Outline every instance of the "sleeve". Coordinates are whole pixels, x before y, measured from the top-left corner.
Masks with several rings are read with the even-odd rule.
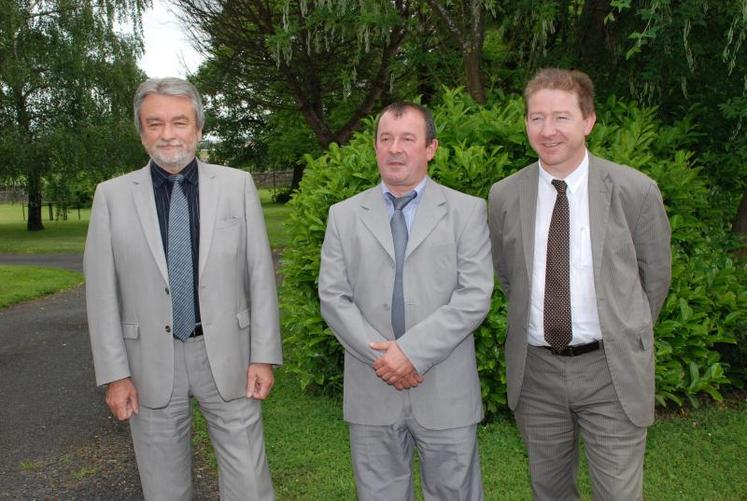
[[[119,306],[120,302],[111,236],[110,214],[105,191],[100,184],[95,191],[84,253],[84,271],[86,282],[86,301],[89,333],[93,356],[96,380],[98,386],[131,376],[123,337]]]
[[[250,294],[251,326],[250,330],[251,356],[250,363],[267,363],[278,365],[282,364],[282,354],[275,272],[262,209],[258,194],[251,176],[246,172],[244,198],[247,232],[246,253],[248,276],[248,289]]]
[[[488,221],[494,271],[501,285],[502,291],[506,297],[510,297],[510,287],[509,272],[504,258],[503,245],[503,215],[501,212],[500,196],[498,186],[494,185],[490,192],[488,206]]]
[[[668,293],[671,282],[671,230],[661,194],[655,183],[651,182],[644,196],[638,221],[633,236],[638,265],[639,274],[643,288],[648,299],[651,311],[652,324],[655,323]]]

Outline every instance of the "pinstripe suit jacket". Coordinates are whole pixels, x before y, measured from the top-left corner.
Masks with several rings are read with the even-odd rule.
[[[654,181],[636,170],[607,161],[589,154],[589,206],[593,272],[597,306],[608,365],[616,392],[628,418],[639,427],[652,424],[654,415],[654,358],[653,325],[667,295],[671,279],[670,228],[660,193]],[[489,218],[494,267],[509,304],[508,330],[505,350],[507,367],[508,401],[512,410],[516,407],[522,386],[527,349],[527,330],[529,317],[534,246],[534,233],[539,166],[535,163],[493,185],[489,199]]]

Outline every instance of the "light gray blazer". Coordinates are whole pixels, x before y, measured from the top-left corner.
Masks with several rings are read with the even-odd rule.
[[[84,256],[88,320],[97,384],[103,384],[131,376],[143,405],[156,408],[167,405],[172,391],[174,372],[171,299],[168,293],[168,270],[157,215],[150,168],[146,167],[102,183],[96,189]],[[252,362],[281,363],[281,349],[274,270],[259,199],[250,175],[244,171],[198,162],[200,223],[199,264],[199,302],[205,342],[211,369],[221,396],[227,400],[242,397],[246,391],[248,363]]]
[[[637,426],[647,426],[654,421],[654,362],[653,325],[667,295],[671,279],[670,227],[659,190],[654,182],[639,171],[607,161],[589,154],[589,206],[593,269],[598,311],[606,356],[614,387],[627,417]],[[508,403],[513,410],[517,404],[523,380],[527,348],[527,335],[534,247],[534,234],[539,166],[535,163],[493,185],[489,198],[489,218],[494,266],[509,304],[508,332],[505,350],[507,367]]]
[[[322,315],[345,349],[344,396],[344,417],[351,424],[390,425],[401,415],[403,404],[409,393],[415,420],[428,429],[448,429],[474,424],[483,417],[472,332],[482,322],[489,308],[493,282],[484,200],[469,196],[440,185],[429,179],[413,221],[406,251],[403,277],[407,330],[397,343],[425,380],[416,388],[400,392],[377,377],[371,365],[381,354],[368,347],[371,342],[394,339],[390,311],[395,267],[393,243],[387,210],[380,186],[370,189],[331,207],[321,257],[319,288]]]

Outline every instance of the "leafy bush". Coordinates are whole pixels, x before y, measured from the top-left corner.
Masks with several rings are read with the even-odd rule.
[[[598,121],[589,143],[591,150],[603,157],[638,168],[659,182],[673,227],[673,284],[656,329],[657,371],[657,399],[660,404],[682,404],[684,397],[693,400],[703,393],[720,400],[719,388],[731,382],[716,347],[721,343],[734,343],[737,334],[747,328],[747,274],[733,263],[726,250],[730,242],[723,215],[710,201],[711,188],[686,147],[699,138],[694,127],[687,120],[668,127],[655,120],[655,111],[611,99],[598,109]],[[373,121],[368,122],[365,129],[343,148],[333,146],[320,158],[307,157],[307,168],[298,194],[294,197],[288,227],[293,242],[283,257],[284,281],[281,294],[288,367],[299,376],[302,386],[338,394],[342,381],[342,349],[321,318],[316,290],[321,246],[329,206],[376,184],[379,180],[373,150]],[[490,105],[479,107],[461,91],[447,91],[433,110],[441,145],[429,170],[433,178],[449,187],[485,198],[492,183],[526,166],[536,158],[525,138],[521,97],[499,95]],[[506,302],[498,287],[492,298],[492,309],[475,334],[483,400],[488,413],[493,414],[505,408],[505,366],[502,353],[506,327]]]

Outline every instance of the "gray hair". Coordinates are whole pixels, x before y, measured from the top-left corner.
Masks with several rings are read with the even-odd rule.
[[[149,95],[164,95],[189,98],[192,103],[196,116],[197,128],[202,131],[205,122],[202,100],[197,90],[192,84],[185,80],[177,78],[163,78],[157,79],[148,79],[139,86],[133,98],[134,120],[138,133],[142,134],[142,127],[140,117],[140,112],[143,101]]]

